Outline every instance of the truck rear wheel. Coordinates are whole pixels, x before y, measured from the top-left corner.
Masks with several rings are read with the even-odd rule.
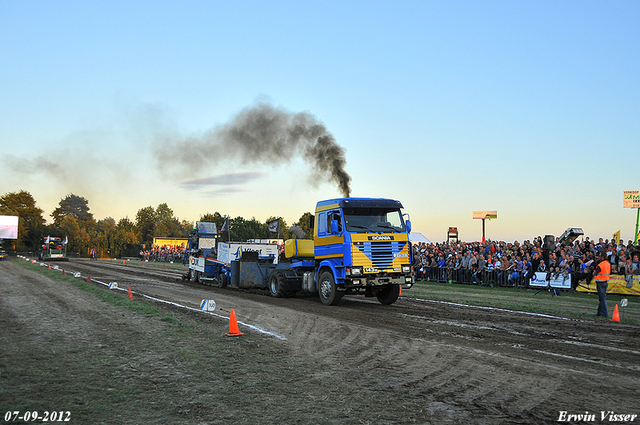
[[[384,305],[388,305],[392,304],[396,302],[399,296],[400,290],[400,285],[394,284],[386,287],[380,290],[375,294],[379,302]]]
[[[227,278],[226,274],[222,273],[221,273],[218,280],[218,286],[221,288],[225,288],[227,285]]]
[[[318,292],[321,300],[324,305],[337,305],[341,299],[344,293],[337,290],[337,288],[332,271],[325,271],[321,273],[320,278],[318,284]]]
[[[291,296],[284,289],[284,277],[280,271],[277,270],[271,274],[271,278],[269,280],[269,291],[272,297],[281,298],[286,298]]]
[[[283,298],[287,298],[295,296],[296,291],[289,291],[285,290],[285,279],[283,273],[280,271],[275,271],[271,276],[270,280],[269,285],[270,292],[273,297]]]
[[[276,271],[271,275],[269,285],[271,296],[276,297],[278,298],[282,296],[280,288],[281,284],[280,283],[281,278],[280,273]]]

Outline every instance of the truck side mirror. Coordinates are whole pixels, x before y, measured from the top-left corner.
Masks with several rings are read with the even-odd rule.
[[[332,220],[331,221],[331,233],[335,234],[339,233],[339,225],[338,220],[334,219]]]
[[[404,215],[403,213],[403,218],[406,217],[405,224],[407,232],[407,233],[411,233],[411,223],[409,218],[409,214],[405,213]]]

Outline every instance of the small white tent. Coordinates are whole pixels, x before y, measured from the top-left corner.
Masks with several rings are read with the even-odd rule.
[[[411,232],[409,236],[411,242],[414,243],[423,243],[421,242],[427,243],[427,244],[432,242],[426,238],[422,233],[416,232]]]

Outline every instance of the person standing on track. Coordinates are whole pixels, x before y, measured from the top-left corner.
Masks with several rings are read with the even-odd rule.
[[[606,297],[606,293],[608,286],[608,281],[610,277],[611,265],[607,258],[606,251],[599,251],[597,258],[597,265],[594,272],[594,279],[596,283],[599,300],[598,310],[596,315],[599,316],[608,318],[608,311]]]

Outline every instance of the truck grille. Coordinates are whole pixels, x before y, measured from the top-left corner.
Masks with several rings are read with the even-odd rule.
[[[406,246],[406,242],[392,241],[381,241],[377,242],[355,242],[353,245],[368,258],[375,267],[380,271],[386,271],[390,268],[395,257]],[[368,267],[368,264],[354,264],[355,265]]]

